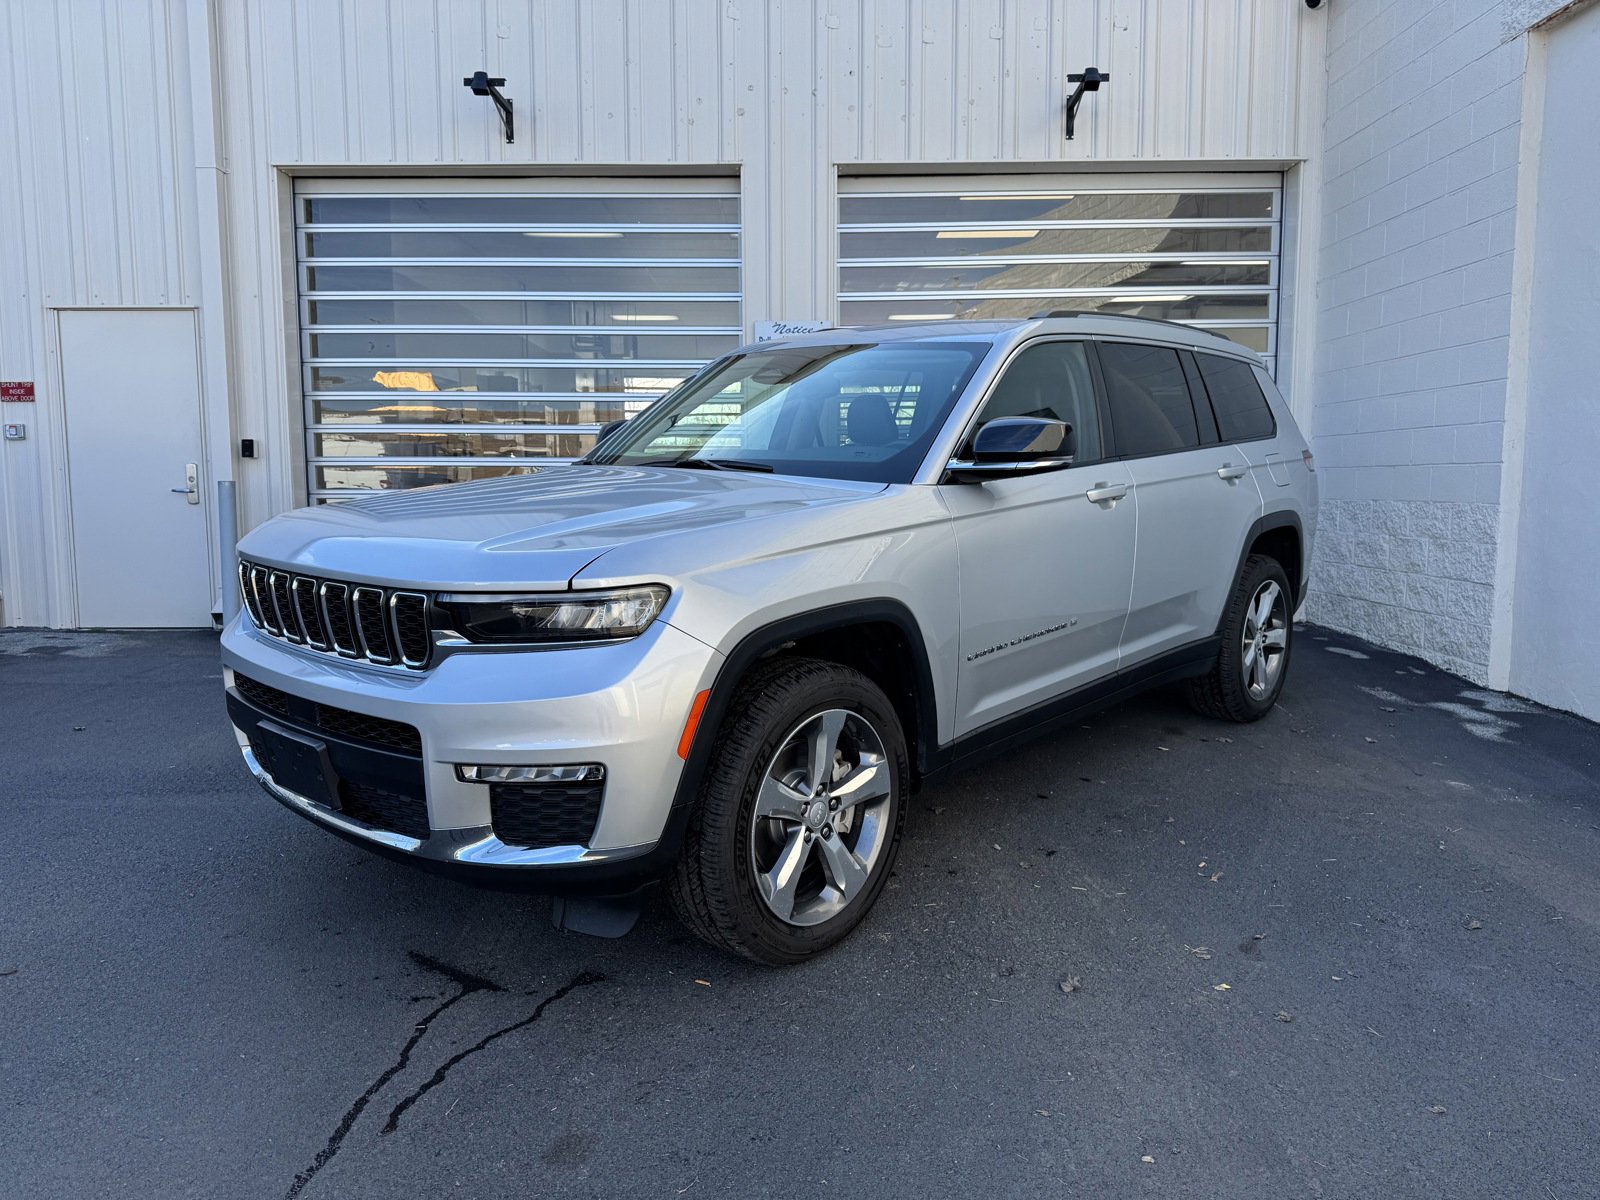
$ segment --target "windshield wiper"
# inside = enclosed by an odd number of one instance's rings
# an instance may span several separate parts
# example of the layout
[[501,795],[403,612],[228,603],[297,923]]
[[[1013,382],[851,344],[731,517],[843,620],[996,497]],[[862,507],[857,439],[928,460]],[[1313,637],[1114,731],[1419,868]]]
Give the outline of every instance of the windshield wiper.
[[755,461],[724,457],[712,458],[686,457],[685,458],[653,460],[635,464],[641,466],[674,467],[697,469],[720,470],[725,469],[769,473],[775,470],[772,465]]

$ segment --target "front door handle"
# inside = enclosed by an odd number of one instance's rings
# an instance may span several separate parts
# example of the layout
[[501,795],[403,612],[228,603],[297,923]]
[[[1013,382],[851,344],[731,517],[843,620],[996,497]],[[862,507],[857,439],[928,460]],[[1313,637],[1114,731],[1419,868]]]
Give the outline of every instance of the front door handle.
[[1102,484],[1097,485],[1086,492],[1087,499],[1093,503],[1113,502],[1126,496],[1129,488],[1124,484]]
[[198,470],[198,464],[189,462],[186,466],[186,487],[169,489],[175,494],[185,494],[188,504],[199,505]]
[[1245,475],[1248,470],[1248,466],[1235,466],[1231,464],[1225,464],[1217,470],[1218,477],[1230,482],[1238,479]]

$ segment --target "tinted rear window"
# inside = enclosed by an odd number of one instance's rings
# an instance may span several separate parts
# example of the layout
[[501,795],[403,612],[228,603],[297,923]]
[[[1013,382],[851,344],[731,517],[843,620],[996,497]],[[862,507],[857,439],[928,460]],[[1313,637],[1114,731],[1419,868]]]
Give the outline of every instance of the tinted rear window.
[[1222,438],[1226,441],[1239,441],[1273,436],[1275,423],[1267,400],[1252,368],[1244,362],[1212,354],[1196,353],[1195,358],[1207,390]]
[[1098,344],[1118,455],[1140,456],[1198,447],[1200,439],[1187,380],[1176,351],[1170,348],[1135,344],[1105,342]]

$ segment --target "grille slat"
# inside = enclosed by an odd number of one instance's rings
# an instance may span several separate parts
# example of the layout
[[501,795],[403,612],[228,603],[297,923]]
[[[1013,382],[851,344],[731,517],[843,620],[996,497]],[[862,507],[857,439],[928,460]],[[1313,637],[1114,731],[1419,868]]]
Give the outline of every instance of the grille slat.
[[427,597],[419,593],[397,592],[391,597],[390,604],[399,656],[405,665],[415,667],[427,662],[431,643],[427,612]]
[[287,572],[271,571],[269,575],[269,587],[283,636],[292,642],[303,643],[305,639],[295,612],[290,590],[291,577]]
[[432,657],[431,597],[424,593],[325,579],[268,568],[241,559],[239,569],[246,611],[254,625],[269,634],[320,652],[415,670],[427,669]]
[[238,565],[238,571],[241,597],[252,619],[259,628],[264,626],[260,604],[253,585],[250,565],[242,561]]
[[351,657],[359,656],[360,652],[351,619],[349,604],[349,589],[347,585],[333,581],[324,581],[321,586],[324,612],[332,646],[339,654]]
[[396,661],[388,626],[389,610],[384,592],[380,587],[355,587],[352,594],[358,634],[366,656],[371,661],[388,664]]
[[329,644],[323,624],[317,595],[318,581],[307,576],[295,575],[291,584],[291,594],[299,621],[307,644],[317,650],[328,650]]
[[257,599],[257,606],[261,611],[262,627],[269,632],[279,636],[283,635],[283,627],[278,617],[276,607],[269,584],[269,572],[263,567],[253,565],[249,568],[252,590]]

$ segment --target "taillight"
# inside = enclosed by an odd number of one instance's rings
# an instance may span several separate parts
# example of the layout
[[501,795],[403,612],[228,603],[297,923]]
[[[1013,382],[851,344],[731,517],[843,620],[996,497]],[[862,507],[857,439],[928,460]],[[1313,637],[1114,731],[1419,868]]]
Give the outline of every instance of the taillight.
[[1314,455],[1310,449],[1305,449],[1302,453],[1303,462],[1309,472],[1315,473],[1315,468]]

